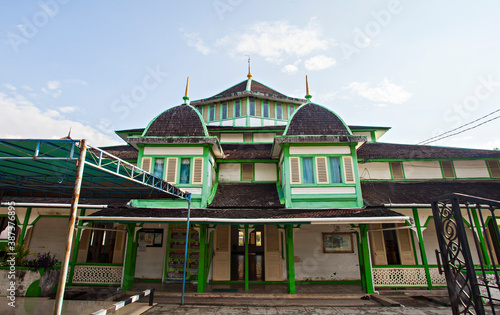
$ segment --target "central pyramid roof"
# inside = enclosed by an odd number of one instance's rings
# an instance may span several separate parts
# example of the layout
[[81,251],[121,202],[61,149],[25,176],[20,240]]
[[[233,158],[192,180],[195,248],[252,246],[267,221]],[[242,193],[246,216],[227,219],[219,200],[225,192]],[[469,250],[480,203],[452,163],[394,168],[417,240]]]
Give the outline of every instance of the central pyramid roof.
[[193,105],[203,104],[217,100],[222,100],[235,97],[250,96],[268,97],[268,98],[285,100],[289,102],[300,103],[304,103],[306,99],[302,99],[290,97],[271,88],[255,80],[251,79],[247,79],[211,97],[190,102]]

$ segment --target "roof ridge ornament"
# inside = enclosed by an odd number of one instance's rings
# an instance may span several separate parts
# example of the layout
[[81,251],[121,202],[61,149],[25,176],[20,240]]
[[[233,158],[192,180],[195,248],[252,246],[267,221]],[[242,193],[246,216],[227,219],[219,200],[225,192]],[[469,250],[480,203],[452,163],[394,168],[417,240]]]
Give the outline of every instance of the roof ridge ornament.
[[185,96],[183,97],[184,103],[184,104],[188,105],[189,103],[189,98],[188,94],[189,90],[189,77],[188,75],[187,80],[185,92]]
[[309,88],[308,80],[308,76],[306,74],[306,93],[305,98],[307,99],[307,103],[309,103],[311,98],[312,98],[312,95],[310,95]]
[[251,68],[250,57],[249,55],[245,55],[248,56],[248,73],[247,77],[248,79],[252,79]]

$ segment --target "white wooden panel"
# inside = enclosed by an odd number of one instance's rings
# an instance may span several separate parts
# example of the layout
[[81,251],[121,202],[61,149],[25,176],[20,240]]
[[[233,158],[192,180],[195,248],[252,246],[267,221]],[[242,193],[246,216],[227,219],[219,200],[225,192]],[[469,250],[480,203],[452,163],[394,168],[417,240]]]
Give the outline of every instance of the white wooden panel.
[[192,194],[201,194],[202,192],[202,188],[183,188],[185,187],[181,188],[183,190]]
[[350,148],[347,146],[291,146],[290,149],[290,154],[350,154]]
[[276,173],[276,164],[272,163],[255,163],[255,181],[275,181],[277,180]]
[[274,120],[264,119],[263,120],[263,125],[266,126],[271,126],[275,125],[275,121]]
[[410,232],[410,230],[397,230],[396,233],[398,237],[398,245],[400,256],[401,264],[404,265],[411,265],[415,264],[415,260]]
[[66,217],[41,217],[35,224],[33,228],[33,232],[29,246],[30,252],[35,254],[38,253],[43,253],[50,252],[51,254],[55,254],[56,259],[60,261],[64,259],[65,249],[69,219]]
[[391,179],[391,174],[389,164],[388,162],[371,162],[367,163],[358,163],[359,170],[361,179]]
[[203,155],[203,147],[145,147],[144,150],[144,155]]
[[272,143],[274,141],[274,137],[277,135],[274,133],[254,133],[253,136],[253,141],[256,142]]
[[455,169],[455,171],[457,178],[490,178],[486,163],[484,160],[454,160],[453,162]]
[[355,192],[355,187],[315,187],[313,188],[291,188],[292,195],[293,194],[354,194]]
[[265,225],[264,237],[265,243],[265,256],[264,260],[265,266],[265,281],[283,281],[282,262],[280,250],[280,233],[275,225]]
[[221,125],[224,126],[231,126],[233,125],[233,121],[231,120],[225,120],[221,122]]
[[246,126],[246,118],[241,118],[233,120],[235,121],[235,126]]
[[277,121],[277,125],[286,125],[287,123],[287,121]]
[[220,143],[224,143],[239,142],[243,142],[243,133],[221,133]]
[[[381,231],[369,231],[369,237],[370,249],[372,261],[372,265],[387,265],[388,263],[387,259],[385,242],[383,232]],[[382,228],[382,224],[371,224],[369,229],[378,229]]]
[[262,124],[261,119],[257,118],[250,118],[250,126],[262,126]]
[[241,164],[239,163],[220,163],[219,166],[219,180],[222,181],[240,181],[241,179]]
[[408,162],[403,162],[403,166],[406,179],[433,179],[442,178],[441,168],[439,161],[406,161]]
[[215,230],[215,237],[214,242],[215,246],[214,251],[213,265],[212,269],[214,281],[226,281],[230,280],[230,271],[231,263],[230,259],[231,253],[230,245],[231,237],[231,225],[218,225]]
[[[157,229],[162,227],[164,231],[163,236],[163,247],[147,247],[142,251],[137,249],[137,255],[136,262],[135,273],[134,277],[142,279],[158,279],[162,278],[165,254],[167,239],[167,230],[166,225],[161,224],[163,225],[147,223],[142,228],[153,228]],[[127,233],[121,233],[125,235]]]
[[365,136],[367,137],[367,141],[372,141],[371,133],[369,132],[353,132],[353,135],[361,136]]

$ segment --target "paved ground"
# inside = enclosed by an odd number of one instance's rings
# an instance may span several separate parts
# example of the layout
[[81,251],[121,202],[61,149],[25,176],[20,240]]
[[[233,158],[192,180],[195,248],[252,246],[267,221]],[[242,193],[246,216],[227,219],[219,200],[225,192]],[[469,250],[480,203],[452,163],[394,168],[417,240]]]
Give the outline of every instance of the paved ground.
[[432,314],[430,315],[452,314],[451,309],[443,306],[435,307],[377,307],[373,306],[365,307],[315,307],[311,306],[303,307],[258,307],[254,306],[242,307],[214,306],[210,306],[190,305],[182,306],[170,304],[159,304],[144,313],[146,315],[175,314],[213,315],[260,314],[312,315],[327,314],[361,314],[365,315],[372,314],[404,314],[419,315]]

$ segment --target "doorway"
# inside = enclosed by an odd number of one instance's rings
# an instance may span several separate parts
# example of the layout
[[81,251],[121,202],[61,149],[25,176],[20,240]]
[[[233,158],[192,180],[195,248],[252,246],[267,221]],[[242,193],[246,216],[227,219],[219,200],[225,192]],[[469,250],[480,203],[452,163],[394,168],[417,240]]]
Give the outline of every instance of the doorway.
[[[264,271],[265,266],[264,261],[264,225],[257,225],[253,231],[249,233],[248,242],[248,257],[249,281],[264,281]],[[231,281],[245,281],[245,240],[244,229],[238,229],[238,226],[233,225],[231,228]]]

